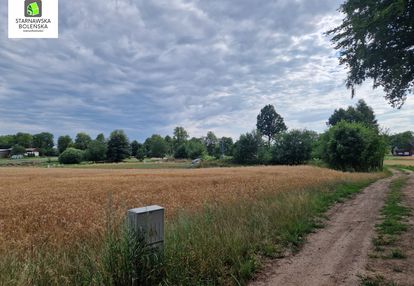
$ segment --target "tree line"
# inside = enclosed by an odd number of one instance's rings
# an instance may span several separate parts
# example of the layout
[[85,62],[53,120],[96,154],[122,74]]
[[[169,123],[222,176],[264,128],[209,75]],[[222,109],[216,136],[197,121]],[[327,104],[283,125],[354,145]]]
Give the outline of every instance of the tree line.
[[407,132],[388,136],[381,132],[373,110],[362,99],[354,106],[350,106],[346,109],[341,108],[334,111],[327,121],[327,131],[321,134],[308,130],[288,129],[282,116],[277,113],[273,105],[267,105],[263,107],[257,117],[255,130],[241,135],[235,143],[231,137],[218,137],[211,131],[201,138],[191,137],[184,127],[178,126],[173,130],[173,135],[162,136],[157,134],[151,136],[141,143],[135,140],[130,141],[123,130],[114,130],[107,139],[102,133],[94,139],[86,133],[78,133],[73,140],[69,135],[60,136],[57,141],[57,148],[54,148],[54,139],[52,134],[45,132],[33,135],[26,133],[19,133],[12,135],[0,136],[0,148],[13,148],[12,153],[21,152],[30,147],[38,148],[41,154],[48,156],[59,155],[59,162],[66,164],[75,164],[83,161],[102,162],[120,162],[129,157],[134,157],[138,159],[172,157],[179,159],[222,159],[232,161],[239,164],[284,164],[293,165],[302,164],[312,159],[320,160],[332,168],[344,170],[367,171],[381,169],[387,146],[393,148],[403,148],[413,144],[413,132]]

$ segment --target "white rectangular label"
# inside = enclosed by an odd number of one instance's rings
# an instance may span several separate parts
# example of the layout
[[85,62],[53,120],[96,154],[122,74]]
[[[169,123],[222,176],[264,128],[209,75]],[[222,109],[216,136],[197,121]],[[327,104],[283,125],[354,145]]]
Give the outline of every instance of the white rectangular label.
[[8,38],[58,38],[58,0],[8,0]]

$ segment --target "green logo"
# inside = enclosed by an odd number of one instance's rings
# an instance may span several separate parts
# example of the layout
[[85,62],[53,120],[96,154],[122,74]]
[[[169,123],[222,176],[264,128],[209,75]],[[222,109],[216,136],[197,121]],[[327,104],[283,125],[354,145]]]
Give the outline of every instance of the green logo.
[[42,4],[41,0],[25,0],[25,17],[41,17],[42,15]]

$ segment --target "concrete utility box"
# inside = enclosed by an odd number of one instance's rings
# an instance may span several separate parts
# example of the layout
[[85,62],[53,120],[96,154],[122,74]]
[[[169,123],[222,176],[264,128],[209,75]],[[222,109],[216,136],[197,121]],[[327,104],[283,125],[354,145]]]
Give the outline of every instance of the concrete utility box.
[[164,242],[164,208],[157,205],[150,206],[132,209],[128,210],[127,218],[129,226],[135,230],[143,233],[146,240],[148,244],[159,247],[162,247]]

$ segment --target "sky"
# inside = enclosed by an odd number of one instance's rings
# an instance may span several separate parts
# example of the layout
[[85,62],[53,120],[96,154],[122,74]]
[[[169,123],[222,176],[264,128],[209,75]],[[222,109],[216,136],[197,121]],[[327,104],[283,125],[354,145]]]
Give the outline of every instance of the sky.
[[0,9],[0,134],[52,132],[56,136],[86,132],[94,136],[102,132],[108,135],[113,129],[123,129],[131,139],[143,140],[152,134],[170,135],[175,126],[184,126],[192,136],[204,136],[210,129],[220,136],[230,136],[234,138],[255,128],[257,114],[264,105],[273,104],[290,129],[304,128],[322,132],[326,129],[326,121],[335,109],[355,104],[361,98],[372,106],[382,127],[393,133],[413,129],[414,119],[410,114],[414,106],[414,96],[409,97],[402,109],[393,109],[385,100],[381,89],[373,90],[369,81],[356,89],[356,98],[351,99],[351,92],[345,88],[346,69],[338,64],[337,53],[324,33],[340,23],[342,16],[337,10],[342,1],[330,0],[192,0],[107,0],[69,1],[59,0],[59,39],[7,39],[7,9]]

